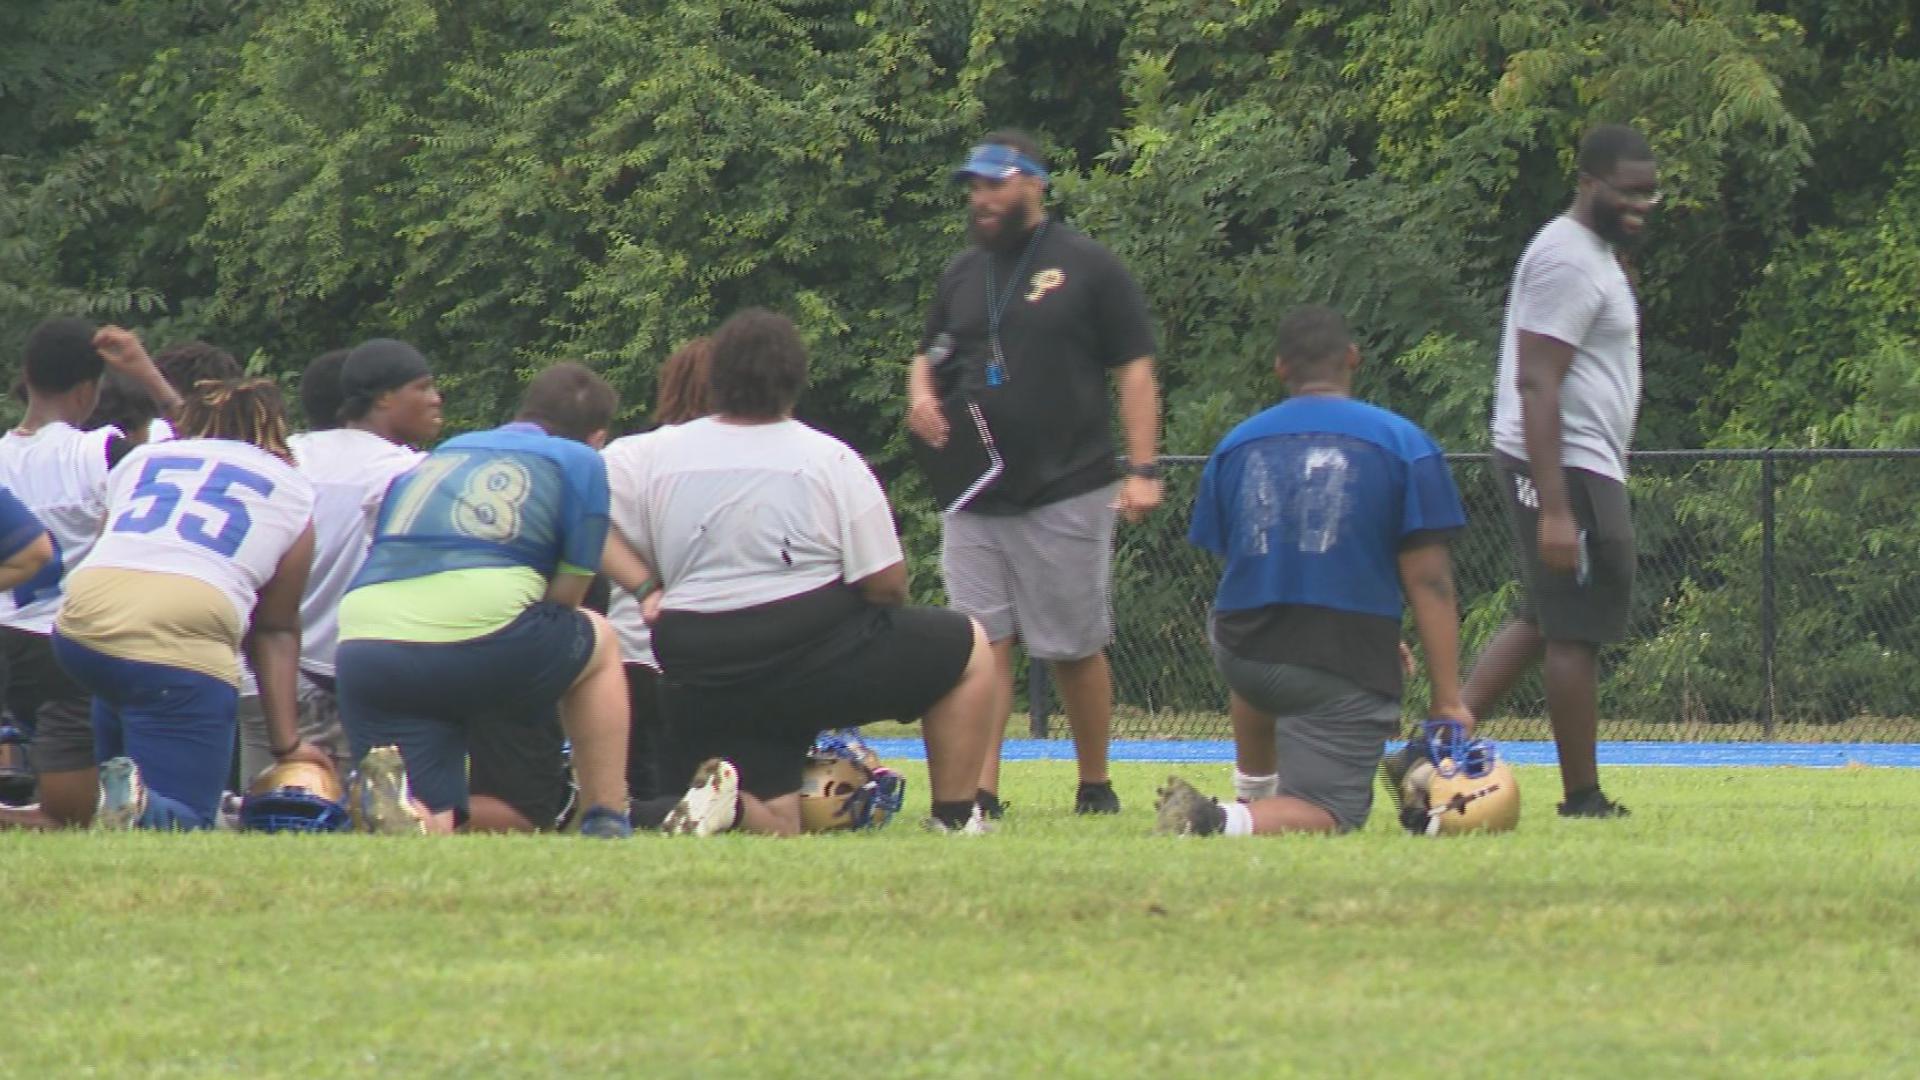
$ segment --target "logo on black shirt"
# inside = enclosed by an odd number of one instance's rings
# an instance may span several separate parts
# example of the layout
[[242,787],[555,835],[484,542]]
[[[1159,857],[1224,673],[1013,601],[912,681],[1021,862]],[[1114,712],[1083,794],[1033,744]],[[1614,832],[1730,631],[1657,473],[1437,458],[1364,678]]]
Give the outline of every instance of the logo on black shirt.
[[1036,303],[1043,299],[1048,293],[1065,285],[1066,279],[1065,272],[1057,268],[1048,268],[1034,273],[1030,279],[1029,289],[1024,298],[1029,303]]

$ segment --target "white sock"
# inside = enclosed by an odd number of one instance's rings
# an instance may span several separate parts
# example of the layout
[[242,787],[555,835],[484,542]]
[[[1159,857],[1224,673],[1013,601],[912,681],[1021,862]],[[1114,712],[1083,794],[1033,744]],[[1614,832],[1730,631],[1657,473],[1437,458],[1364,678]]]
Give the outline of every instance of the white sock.
[[1278,779],[1277,774],[1258,776],[1249,775],[1242,772],[1236,767],[1233,773],[1233,786],[1236,798],[1243,803],[1249,803],[1260,799],[1276,797],[1278,793]]
[[1249,805],[1240,802],[1224,803],[1225,821],[1223,836],[1252,836],[1254,823]]

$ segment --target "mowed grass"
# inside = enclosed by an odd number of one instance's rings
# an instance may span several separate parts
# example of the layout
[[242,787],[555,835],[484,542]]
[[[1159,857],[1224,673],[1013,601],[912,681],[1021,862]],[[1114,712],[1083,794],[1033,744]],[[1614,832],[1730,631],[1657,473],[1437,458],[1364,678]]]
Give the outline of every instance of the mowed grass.
[[[1613,769],[1608,788],[1636,810],[1625,822],[1559,821],[1551,770],[1521,770],[1527,810],[1516,834],[1437,841],[1400,836],[1379,808],[1365,833],[1340,839],[1175,840],[1151,835],[1151,793],[1167,766],[1126,766],[1115,772],[1127,812],[1108,820],[1071,817],[1069,764],[1009,765],[1006,827],[992,838],[947,838],[917,831],[927,789],[916,771],[908,817],[877,834],[774,841],[745,837],[595,843],[571,838],[0,835],[0,946],[13,986],[0,1053],[5,1076],[564,1076],[729,1077],[1820,1076],[1920,1074],[1920,774],[1893,770]],[[1214,791],[1225,789],[1226,766],[1179,769]]]

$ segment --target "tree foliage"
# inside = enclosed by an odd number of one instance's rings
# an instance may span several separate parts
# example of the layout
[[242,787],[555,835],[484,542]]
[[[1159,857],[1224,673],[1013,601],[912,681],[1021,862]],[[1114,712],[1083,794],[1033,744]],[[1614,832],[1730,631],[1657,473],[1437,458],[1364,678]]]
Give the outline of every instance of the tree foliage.
[[[961,201],[945,172],[975,136],[996,125],[1033,129],[1057,159],[1056,204],[1120,254],[1142,280],[1160,326],[1170,451],[1201,453],[1238,418],[1273,400],[1270,328],[1287,304],[1326,300],[1348,312],[1365,338],[1364,392],[1426,424],[1451,450],[1481,449],[1503,293],[1519,249],[1569,198],[1578,134],[1599,119],[1635,122],[1659,150],[1668,198],[1638,265],[1649,361],[1641,445],[1911,445],[1920,405],[1916,371],[1920,173],[1920,34],[1911,5],[1891,0],[1532,0],[1324,0],[681,0],[13,0],[0,14],[0,348],[48,312],[79,311],[135,322],[155,340],[204,335],[251,357],[255,369],[290,377],[314,353],[381,332],[413,339],[433,358],[460,427],[497,419],[531,367],[577,356],[610,373],[638,417],[664,355],[742,305],[767,304],[792,313],[812,342],[815,372],[803,413],[869,452],[893,486],[913,551],[929,552],[933,522],[900,446],[901,372],[938,270],[961,242]],[[1171,516],[1148,544],[1178,545]]]

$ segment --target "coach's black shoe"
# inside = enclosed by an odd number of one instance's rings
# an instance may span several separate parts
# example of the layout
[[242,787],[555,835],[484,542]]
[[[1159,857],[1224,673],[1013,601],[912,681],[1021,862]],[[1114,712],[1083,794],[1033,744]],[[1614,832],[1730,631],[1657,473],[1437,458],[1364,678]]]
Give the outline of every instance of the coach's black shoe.
[[1004,817],[1005,807],[996,793],[982,788],[977,791],[975,802],[984,816],[990,820],[1000,820]]
[[1558,815],[1567,818],[1620,818],[1630,816],[1630,810],[1622,804],[1609,800],[1597,786],[1577,793],[1558,805]]
[[1396,811],[1404,812],[1404,780],[1415,763],[1427,759],[1430,753],[1429,744],[1418,728],[1410,730],[1405,745],[1398,750],[1388,753],[1382,758],[1379,768],[1379,776]]
[[1218,800],[1203,794],[1186,781],[1176,776],[1170,776],[1166,785],[1157,791],[1155,832],[1162,835],[1201,836],[1220,834],[1225,828],[1226,812]]
[[1074,812],[1078,814],[1118,814],[1122,808],[1117,795],[1113,789],[1110,781],[1095,783],[1081,782],[1077,790]]

